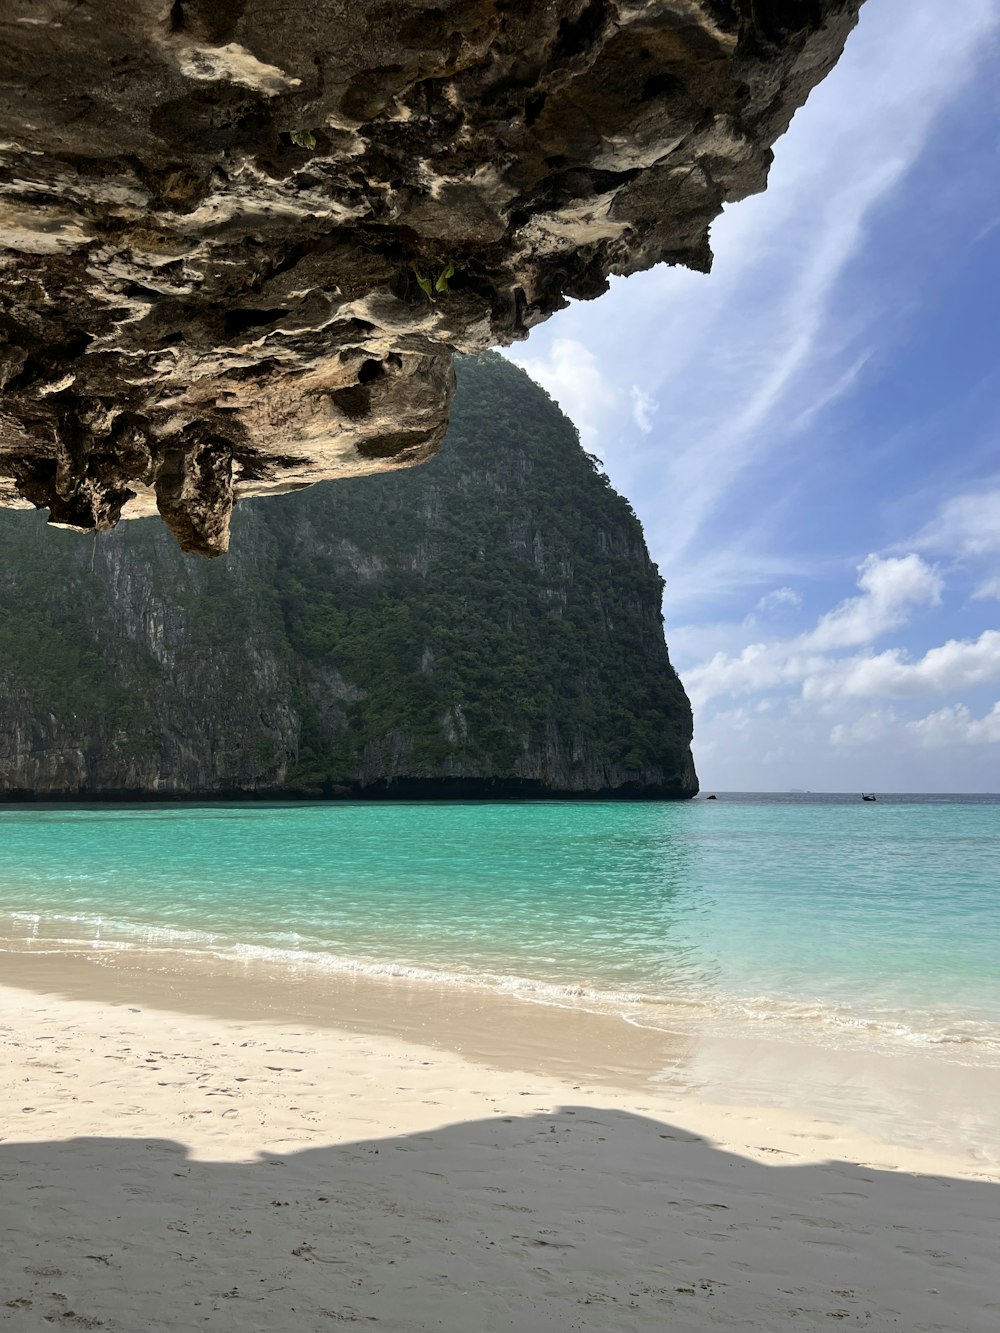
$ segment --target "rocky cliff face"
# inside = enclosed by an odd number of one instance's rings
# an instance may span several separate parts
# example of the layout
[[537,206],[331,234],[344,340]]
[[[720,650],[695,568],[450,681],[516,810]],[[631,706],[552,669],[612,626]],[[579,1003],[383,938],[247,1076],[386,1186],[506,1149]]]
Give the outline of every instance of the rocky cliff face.
[[226,550],[233,499],[418,463],[434,453],[445,429],[453,387],[452,350],[472,352],[519,338],[572,298],[590,299],[606,290],[607,278],[664,262],[709,267],[708,226],[724,204],[764,188],[774,140],[839,55],[862,0],[303,0],[291,7],[258,0],[4,0],[0,31],[0,505],[48,508],[55,523],[102,532],[124,515],[159,512],[184,549],[210,555]]
[[431,796],[614,795],[669,798],[695,795],[690,707],[666,655],[660,611],[662,580],[650,561],[636,516],[581,450],[571,423],[529,378],[496,356],[463,360],[448,447],[423,469],[340,483],[238,510],[229,560],[210,563],[185,560],[158,523],[131,523],[87,541],[50,529],[33,514],[0,514],[0,798],[313,795]]

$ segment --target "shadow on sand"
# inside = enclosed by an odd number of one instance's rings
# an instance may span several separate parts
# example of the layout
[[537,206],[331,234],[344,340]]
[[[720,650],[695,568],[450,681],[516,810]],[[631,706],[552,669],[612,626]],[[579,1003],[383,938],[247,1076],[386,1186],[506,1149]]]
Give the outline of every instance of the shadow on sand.
[[729,1154],[679,1128],[618,1111],[570,1106],[551,1114],[472,1121],[425,1133],[320,1148],[243,1163],[191,1160],[182,1144],[164,1140],[109,1138],[0,1144],[0,1326],[11,1330],[90,1327],[139,1333],[164,1329],[323,1330],[349,1323],[408,1333],[566,1333],[570,1330],[808,1330],[839,1325],[875,1331],[993,1333],[1000,1324],[1000,1295],[995,1258],[1000,1189],[996,1184],[917,1176],[836,1162],[798,1166],[786,1155],[773,1166]]

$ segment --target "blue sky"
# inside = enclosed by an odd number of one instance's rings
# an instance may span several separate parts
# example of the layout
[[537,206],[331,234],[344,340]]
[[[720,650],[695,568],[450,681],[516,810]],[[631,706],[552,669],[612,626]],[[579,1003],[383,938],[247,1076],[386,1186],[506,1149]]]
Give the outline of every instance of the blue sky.
[[696,707],[695,754],[703,789],[1000,791],[1000,92],[993,77],[1000,48],[1000,7],[992,0],[961,0],[942,23],[940,0],[869,0],[841,62],[778,141],[768,192],[727,209],[712,230],[715,266],[710,276],[664,267],[620,281],[597,302],[575,303],[508,353],[557,398],[643,521],[650,549],[667,581],[664,609],[670,651]]

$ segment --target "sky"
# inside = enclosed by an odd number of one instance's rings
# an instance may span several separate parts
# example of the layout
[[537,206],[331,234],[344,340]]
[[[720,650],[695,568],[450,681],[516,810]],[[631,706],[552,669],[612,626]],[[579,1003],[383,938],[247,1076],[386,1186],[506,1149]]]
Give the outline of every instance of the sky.
[[598,301],[574,303],[507,353],[546,388],[578,426],[584,448],[600,456],[615,487],[632,501],[665,581],[664,614],[668,646],[695,709],[695,758],[703,790],[1000,791],[1000,89],[994,76],[1000,45],[1000,2],[965,0],[942,9],[940,0],[868,0],[842,59],[778,141],[767,192],[727,208],[711,230],[715,262],[710,276],[664,267],[620,280]]

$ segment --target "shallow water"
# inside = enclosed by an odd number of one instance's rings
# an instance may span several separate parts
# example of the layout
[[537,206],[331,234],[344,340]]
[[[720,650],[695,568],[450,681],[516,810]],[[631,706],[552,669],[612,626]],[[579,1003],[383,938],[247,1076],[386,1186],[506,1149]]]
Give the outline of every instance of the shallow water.
[[949,1059],[1000,1061],[1000,801],[988,797],[889,798],[865,805],[857,797],[720,795],[720,800],[682,803],[393,803],[172,806],[7,807],[0,809],[0,933],[17,948],[149,949],[258,959],[300,970],[398,972],[437,983],[509,990],[536,1001],[613,1010],[635,1023],[654,1026],[710,1020],[718,1030],[799,1031],[835,1044],[934,1045]]

